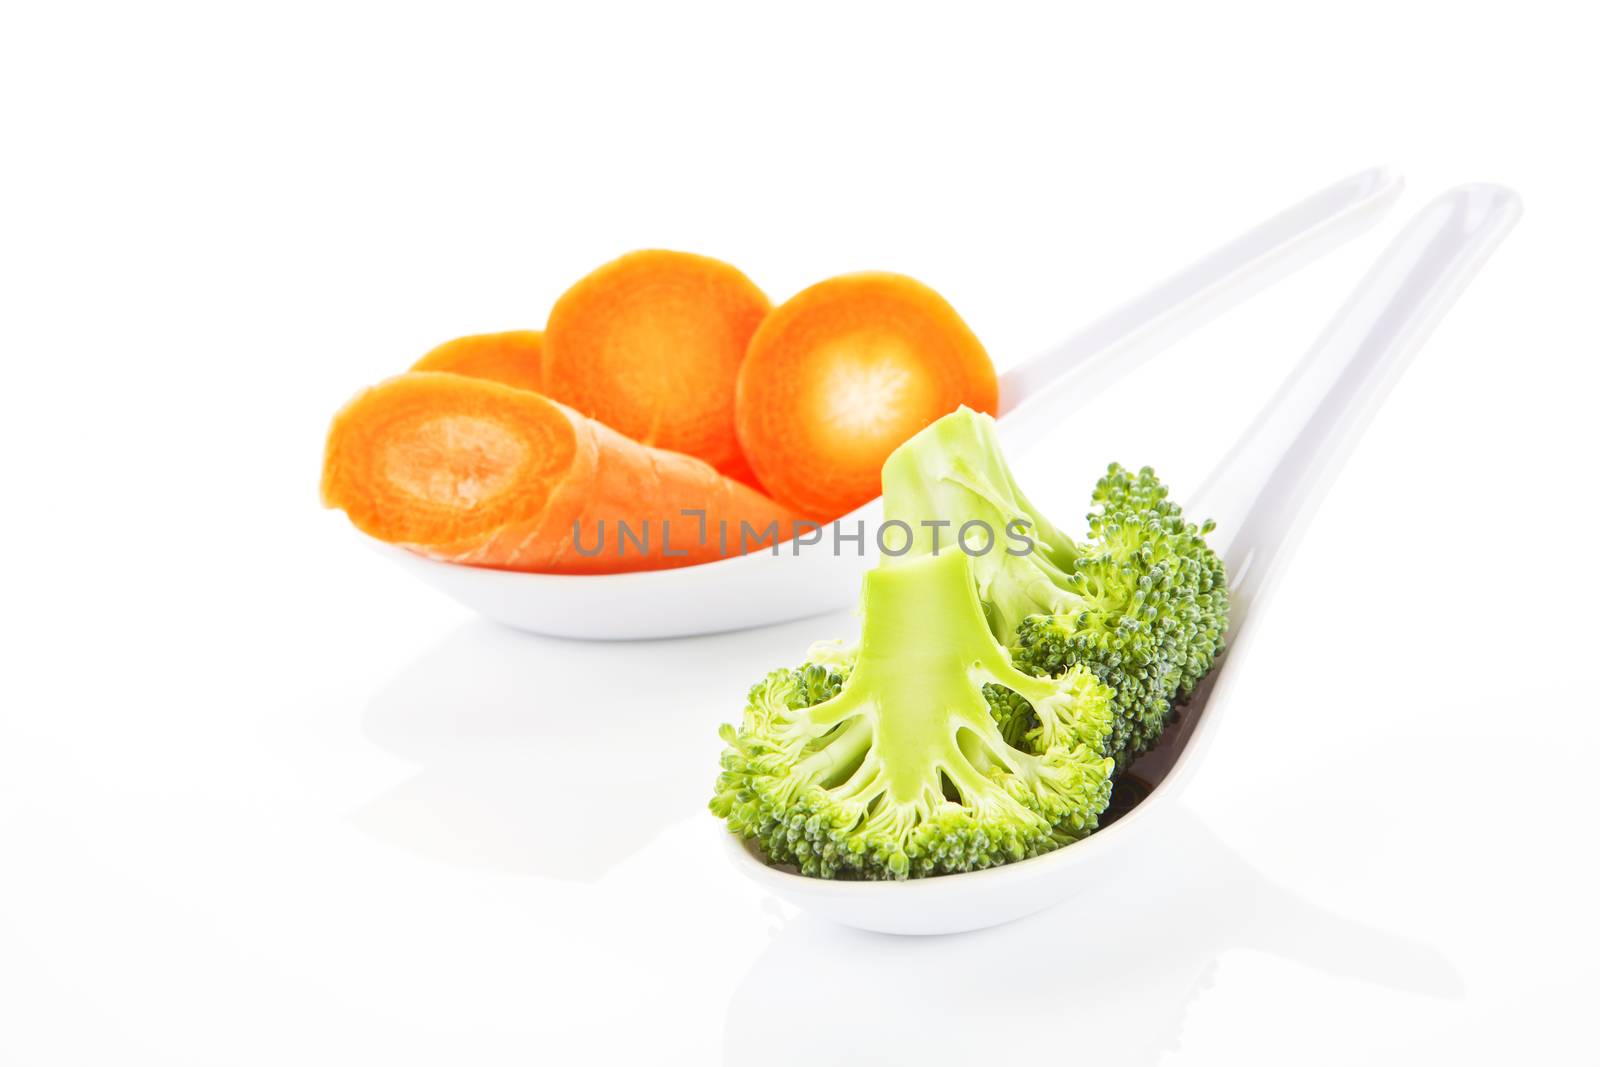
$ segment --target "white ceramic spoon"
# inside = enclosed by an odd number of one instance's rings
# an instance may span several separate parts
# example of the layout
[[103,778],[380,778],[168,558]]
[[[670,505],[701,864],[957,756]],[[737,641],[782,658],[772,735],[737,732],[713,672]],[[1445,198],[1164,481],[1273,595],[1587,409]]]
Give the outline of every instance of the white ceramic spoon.
[[1163,863],[1140,843],[1161,838],[1147,833],[1193,773],[1245,656],[1263,594],[1343,459],[1411,356],[1520,215],[1520,202],[1512,190],[1487,184],[1458,187],[1431,203],[1396,237],[1268,405],[1184,510],[1218,519],[1217,547],[1225,553],[1234,608],[1229,650],[1156,749],[1137,760],[1117,790],[1150,791],[1141,798],[1113,797],[1119,817],[1089,838],[1042,857],[979,872],[903,882],[832,882],[769,867],[747,843],[717,828],[734,863],[742,872],[791,903],[847,925],[888,933],[931,934],[973,930],[1008,922],[1062,901],[1093,880],[1126,866]]
[[[874,537],[882,511],[877,499],[838,521],[846,533],[861,531],[865,537],[835,554],[832,538],[801,551],[796,545],[679,569],[592,576],[516,573],[437,562],[384,544],[378,547],[415,576],[488,618],[519,629],[556,636],[592,639],[632,639],[693,635],[769,624],[846,607],[857,597],[862,575],[877,559]],[[1378,167],[1349,177],[1294,205],[1189,266],[1139,298],[1096,321],[1059,346],[1006,373],[1001,380],[1001,429],[1008,450],[1014,456],[1116,378],[1185,334],[1273,282],[1368,229],[1386,211],[1402,188],[1398,175]]]

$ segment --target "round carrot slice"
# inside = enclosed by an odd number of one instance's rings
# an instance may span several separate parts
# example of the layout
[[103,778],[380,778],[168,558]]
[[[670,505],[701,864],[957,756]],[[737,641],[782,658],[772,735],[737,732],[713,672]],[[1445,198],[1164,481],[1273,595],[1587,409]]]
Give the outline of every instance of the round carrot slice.
[[812,286],[772,311],[754,335],[737,379],[736,426],[742,448],[762,486],[779,502],[817,520],[831,520],[880,495],[880,469],[890,453],[910,436],[962,405],[993,415],[997,407],[998,379],[985,349],[953,308],[933,290],[905,275],[871,272],[839,276]]
[[518,330],[465,336],[435,347],[412,366],[412,371],[440,371],[497,381],[514,387],[537,391],[541,389],[541,367],[543,336],[539,331]]
[[681,452],[700,458],[728,476],[756,484],[739,446],[734,425],[734,400],[738,369],[750,338],[771,306],[766,296],[740,270],[714,259],[675,251],[648,250],[631,253],[602,266],[576,283],[554,304],[546,329],[542,372],[544,393],[644,444]]

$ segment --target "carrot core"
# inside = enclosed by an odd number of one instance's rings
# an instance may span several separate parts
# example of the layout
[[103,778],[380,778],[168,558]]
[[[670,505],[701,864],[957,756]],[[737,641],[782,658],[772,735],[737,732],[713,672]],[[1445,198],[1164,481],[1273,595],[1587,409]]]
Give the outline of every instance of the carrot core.
[[736,397],[736,428],[743,451],[761,484],[778,501],[819,521],[835,518],[879,495],[881,466],[892,451],[924,427],[962,405],[993,414],[997,399],[997,379],[986,351],[956,313],[937,293],[911,278],[893,274],[865,273],[832,278],[803,291],[771,312],[756,331],[740,369]]
[[400,490],[425,501],[448,506],[471,507],[506,490],[527,460],[528,444],[489,419],[448,414],[419,423],[408,433],[398,433],[383,445],[383,467],[386,477]]

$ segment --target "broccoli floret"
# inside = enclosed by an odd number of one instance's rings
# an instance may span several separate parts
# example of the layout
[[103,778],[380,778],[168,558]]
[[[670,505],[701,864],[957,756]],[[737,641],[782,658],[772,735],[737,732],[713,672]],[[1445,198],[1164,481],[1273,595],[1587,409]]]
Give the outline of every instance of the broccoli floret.
[[989,704],[991,714],[1004,739],[1012,746],[1028,750],[1027,735],[1038,723],[1031,704],[1019,693],[996,684],[984,685],[984,695]]
[[1020,622],[1012,652],[1020,668],[1048,676],[1084,664],[1117,693],[1112,749],[1120,767],[1156,743],[1176,704],[1185,701],[1220,653],[1227,626],[1229,603],[1224,565],[1203,541],[1213,525],[1188,523],[1149,467],[1134,474],[1114,463],[1094,491],[1096,510],[1089,515],[1090,537],[1074,564],[1070,588],[1079,603],[1050,615],[1031,616]]
[[[1049,677],[1079,665],[1087,668],[1115,692],[1111,749],[1119,770],[1158,739],[1176,701],[1180,703],[1211,668],[1226,632],[1229,606],[1224,565],[1203,540],[1213,525],[1189,523],[1149,467],[1133,473],[1114,463],[1095,488],[1088,539],[1077,543],[1044,518],[1020,491],[1000,451],[992,418],[962,408],[928,427],[892,454],[884,467],[885,517],[903,522],[912,530],[912,551],[932,552],[936,535],[947,548],[969,523],[1000,532],[1022,531],[974,557],[974,575],[993,633],[1011,649],[1018,668]],[[1012,694],[990,693],[996,719],[1009,738],[1027,732],[1033,721]]]
[[896,879],[974,870],[1043,853],[1091,833],[1110,800],[1112,776],[1157,739],[1171,712],[1212,666],[1227,628],[1228,600],[1223,565],[1203,541],[1212,526],[1188,523],[1149,468],[1134,474],[1114,464],[1096,488],[1087,539],[1077,543],[1050,523],[1023,496],[1000,452],[992,420],[964,408],[927,428],[892,454],[883,471],[885,521],[900,524],[909,542],[871,571],[864,586],[862,640],[853,650],[836,643],[816,646],[802,668],[775,672],[752,688],[741,727],[721,729],[726,748],[712,808],[735,832],[758,843],[770,860],[818,877]]
[[[1109,802],[1113,762],[1105,753],[1111,727],[1111,691],[1084,668],[1069,668],[1058,678],[1044,678],[1017,671],[987,626],[966,555],[947,552],[888,562],[869,573],[864,586],[862,639],[854,654],[771,674],[751,689],[742,725],[721,728],[726,747],[712,808],[737,834],[756,841],[772,863],[791,864],[805,874],[824,878],[899,879],[975,870],[1047,852],[1090,833]],[[1021,748],[1007,742],[991,711],[984,686],[1008,690],[1027,702],[1032,718]]]

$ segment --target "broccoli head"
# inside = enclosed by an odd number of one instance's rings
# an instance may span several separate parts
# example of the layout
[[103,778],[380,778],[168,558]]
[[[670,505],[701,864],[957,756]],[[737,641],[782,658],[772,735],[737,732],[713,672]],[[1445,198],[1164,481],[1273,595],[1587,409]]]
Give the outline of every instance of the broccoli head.
[[[741,726],[721,728],[726,747],[711,809],[736,833],[757,842],[770,861],[825,878],[900,879],[975,870],[1044,853],[1090,833],[1109,802],[1113,761],[1105,754],[1112,723],[1112,691],[1083,667],[1070,667],[1053,679],[1018,671],[988,628],[968,557],[957,551],[889,561],[868,574],[864,588],[862,637],[853,654],[832,650],[819,662],[772,673],[752,688]],[[1009,743],[991,709],[1000,693],[1013,694],[1029,707],[1029,725]]]
[[1224,564],[1203,540],[1213,525],[1188,523],[1148,466],[1135,474],[1114,463],[1096,486],[1087,542],[1080,542],[1067,587],[1075,603],[1046,615],[1033,615],[1020,621],[1012,649],[1018,666],[1035,674],[1052,675],[1084,665],[1116,692],[1112,750],[1120,767],[1156,743],[1176,703],[1181,703],[1211,668],[1220,651],[1227,626],[1229,602]]

